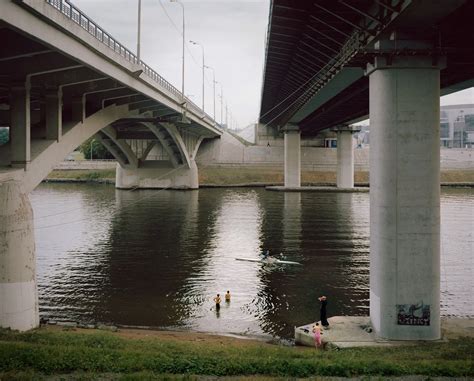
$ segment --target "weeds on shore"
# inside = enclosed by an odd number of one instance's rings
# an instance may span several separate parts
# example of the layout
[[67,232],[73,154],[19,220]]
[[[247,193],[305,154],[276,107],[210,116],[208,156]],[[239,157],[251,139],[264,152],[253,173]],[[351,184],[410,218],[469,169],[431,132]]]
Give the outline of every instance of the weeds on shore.
[[[46,331],[38,330],[26,333],[16,333],[6,330],[0,330],[0,380],[15,379],[40,379],[40,375],[60,375],[81,372],[91,377],[100,374],[120,374],[122,378],[128,375],[134,380],[154,379],[151,375],[162,374],[231,376],[242,375],[253,375],[291,377],[330,376],[346,377],[355,376],[397,376],[419,374],[429,376],[440,376],[463,377],[474,376],[473,360],[474,340],[466,338],[445,343],[424,343],[414,346],[382,348],[363,348],[320,351],[257,344],[241,346],[164,340],[157,338],[135,339],[123,338],[108,332],[81,333],[70,331]],[[145,378],[133,378],[133,374],[147,374]],[[8,378],[22,374],[25,378]]]

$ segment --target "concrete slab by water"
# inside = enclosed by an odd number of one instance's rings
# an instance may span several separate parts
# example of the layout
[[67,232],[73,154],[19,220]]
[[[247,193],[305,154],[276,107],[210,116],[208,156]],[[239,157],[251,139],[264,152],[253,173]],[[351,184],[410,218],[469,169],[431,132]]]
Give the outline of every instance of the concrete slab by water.
[[[329,323],[329,329],[323,329],[322,342],[327,345],[338,348],[346,348],[372,346],[381,346],[385,347],[389,346],[412,345],[418,343],[417,341],[391,341],[378,338],[372,330],[369,317],[341,316],[336,316],[328,319]],[[295,327],[295,343],[299,345],[310,346],[314,347],[314,336],[312,329],[314,322],[300,327]]]
[[[350,347],[371,346],[377,344],[375,334],[371,332],[370,317],[359,317],[337,316],[328,319],[329,323],[329,329],[322,329],[322,340],[325,344],[343,348]],[[312,331],[314,323],[310,323],[299,327],[295,327],[295,340],[296,344],[308,346],[314,346],[314,335]]]
[[309,186],[295,187],[273,186],[268,186],[264,189],[271,191],[294,192],[322,192],[345,193],[364,193],[369,192],[369,187],[340,188],[328,186]]

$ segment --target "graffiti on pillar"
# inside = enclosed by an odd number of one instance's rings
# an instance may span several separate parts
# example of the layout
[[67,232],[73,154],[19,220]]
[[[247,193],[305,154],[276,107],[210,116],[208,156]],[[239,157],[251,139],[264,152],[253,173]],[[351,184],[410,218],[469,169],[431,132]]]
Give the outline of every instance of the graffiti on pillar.
[[430,305],[426,305],[422,303],[417,304],[407,304],[397,305],[397,324],[400,325],[425,326],[430,326]]

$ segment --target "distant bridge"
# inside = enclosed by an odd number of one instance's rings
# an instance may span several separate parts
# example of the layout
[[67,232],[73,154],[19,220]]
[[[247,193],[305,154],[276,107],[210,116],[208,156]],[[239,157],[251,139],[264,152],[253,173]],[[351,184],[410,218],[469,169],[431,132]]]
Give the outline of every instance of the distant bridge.
[[[215,121],[147,65],[69,2],[64,0],[3,1],[0,6],[2,46],[0,56],[0,102],[2,106],[0,113],[0,125],[10,126],[10,145],[0,147],[0,181],[14,178],[25,183],[25,192],[32,190],[49,172],[53,166],[89,137],[94,136],[103,143],[118,161],[127,174],[118,186],[140,186],[140,167],[153,167],[154,163],[145,163],[149,153],[153,148],[163,150],[169,161],[169,169],[178,169],[168,177],[159,172],[165,181],[148,181],[148,186],[197,187],[197,175],[194,157],[202,139],[220,136],[221,130]],[[134,181],[129,182],[129,175],[133,172]],[[176,172],[182,176],[177,181]]]

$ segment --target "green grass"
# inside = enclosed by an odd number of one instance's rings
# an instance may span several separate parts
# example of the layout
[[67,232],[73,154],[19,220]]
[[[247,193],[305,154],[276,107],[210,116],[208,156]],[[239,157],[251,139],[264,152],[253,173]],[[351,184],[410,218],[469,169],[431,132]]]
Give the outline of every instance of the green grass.
[[97,170],[54,170],[48,175],[47,179],[68,179],[88,181],[92,180],[105,179],[115,179],[115,169],[101,169]]
[[412,346],[389,348],[366,348],[318,351],[311,349],[292,348],[266,345],[224,346],[218,343],[203,343],[161,340],[157,338],[137,339],[121,338],[117,334],[105,332],[83,333],[39,330],[22,334],[0,329],[0,380],[5,380],[10,377],[34,375],[37,380],[41,375],[68,374],[80,372],[89,377],[100,374],[118,374],[136,379],[151,379],[158,374],[231,376],[240,375],[253,375],[291,377],[326,376],[397,376],[417,374],[429,376],[474,376],[473,361],[474,339],[455,340],[448,343],[429,343]]

